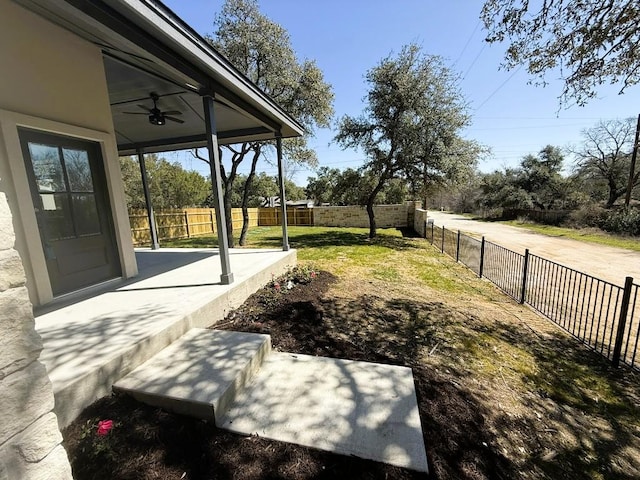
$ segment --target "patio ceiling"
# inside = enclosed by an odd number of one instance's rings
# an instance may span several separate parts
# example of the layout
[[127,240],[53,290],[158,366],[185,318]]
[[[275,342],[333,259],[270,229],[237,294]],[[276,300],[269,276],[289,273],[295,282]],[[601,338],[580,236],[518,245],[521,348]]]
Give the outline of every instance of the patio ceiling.
[[[298,136],[303,134],[303,127],[281,109],[278,105],[234,68],[201,37],[161,3],[155,0],[62,0],[54,2],[47,0],[17,0],[22,4],[69,30],[99,46],[102,50],[113,120],[120,155],[132,154],[139,150],[153,152],[206,146],[205,118],[202,96],[213,96],[218,140],[220,144]],[[152,125],[142,107],[153,108],[153,102],[150,96],[152,92],[158,95],[157,107],[163,111],[180,111],[181,115],[173,115],[185,123],[168,121],[163,125]],[[125,112],[141,113],[134,116]]]

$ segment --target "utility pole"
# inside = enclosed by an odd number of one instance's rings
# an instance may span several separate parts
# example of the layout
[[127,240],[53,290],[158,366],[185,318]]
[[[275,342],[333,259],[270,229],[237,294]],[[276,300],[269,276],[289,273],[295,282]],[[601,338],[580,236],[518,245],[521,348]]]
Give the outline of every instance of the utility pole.
[[634,142],[628,183],[626,195],[625,200],[625,206],[629,206],[631,198],[631,195],[633,188],[636,160],[639,146],[640,128],[640,115],[638,115],[638,119]]

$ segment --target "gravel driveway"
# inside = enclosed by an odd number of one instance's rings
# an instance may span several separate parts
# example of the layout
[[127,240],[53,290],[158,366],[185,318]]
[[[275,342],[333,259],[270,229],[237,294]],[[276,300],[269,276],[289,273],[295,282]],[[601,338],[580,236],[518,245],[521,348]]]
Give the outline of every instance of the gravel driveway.
[[436,226],[443,227],[449,230],[456,230],[476,236],[483,236],[490,241],[520,253],[528,247],[531,253],[548,259],[610,282],[620,286],[624,285],[625,277],[630,276],[634,278],[636,283],[640,283],[640,252],[588,243],[557,237],[552,237],[530,232],[524,229],[496,223],[476,221],[459,215],[433,211],[428,211],[428,217],[434,220]]

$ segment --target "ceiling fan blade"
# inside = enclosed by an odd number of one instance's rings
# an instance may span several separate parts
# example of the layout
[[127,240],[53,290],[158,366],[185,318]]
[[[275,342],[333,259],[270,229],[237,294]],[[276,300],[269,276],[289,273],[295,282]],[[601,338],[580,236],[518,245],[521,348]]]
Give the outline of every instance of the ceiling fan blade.
[[173,111],[164,111],[163,114],[166,115],[182,115],[183,113],[179,111],[175,110],[171,110]]
[[140,115],[148,115],[148,113],[142,112],[122,112],[123,114]]
[[151,113],[152,109],[143,105],[139,104],[137,104],[138,107],[145,110],[146,111],[150,113]]
[[170,120],[174,122],[182,124],[185,123],[183,120],[176,118],[170,116],[164,115],[164,117],[166,120]]

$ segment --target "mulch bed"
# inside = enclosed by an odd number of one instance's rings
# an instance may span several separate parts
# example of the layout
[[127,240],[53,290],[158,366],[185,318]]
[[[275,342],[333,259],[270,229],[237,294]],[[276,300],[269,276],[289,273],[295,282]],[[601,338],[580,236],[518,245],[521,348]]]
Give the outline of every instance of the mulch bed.
[[[371,299],[363,297],[355,304],[346,305],[326,292],[337,279],[329,272],[320,272],[308,282],[298,283],[290,291],[282,281],[279,291],[275,291],[273,283],[252,296],[215,328],[271,334],[274,349],[298,353],[406,365],[413,369],[431,476],[366,460],[332,454],[308,448],[252,437],[244,437],[218,429],[211,423],[177,415],[141,404],[125,396],[116,395],[102,399],[90,406],[63,433],[65,446],[71,460],[75,479],[316,479],[383,479],[454,478],[477,479],[519,477],[513,464],[494,450],[487,448],[494,440],[484,424],[484,416],[466,390],[455,383],[456,373],[426,367],[418,358],[416,343],[411,341],[401,344],[356,332],[360,327],[344,320],[344,308],[369,309]],[[99,437],[94,433],[100,419],[113,419],[115,426],[107,436]],[[385,319],[391,331],[398,328],[391,320]]]

